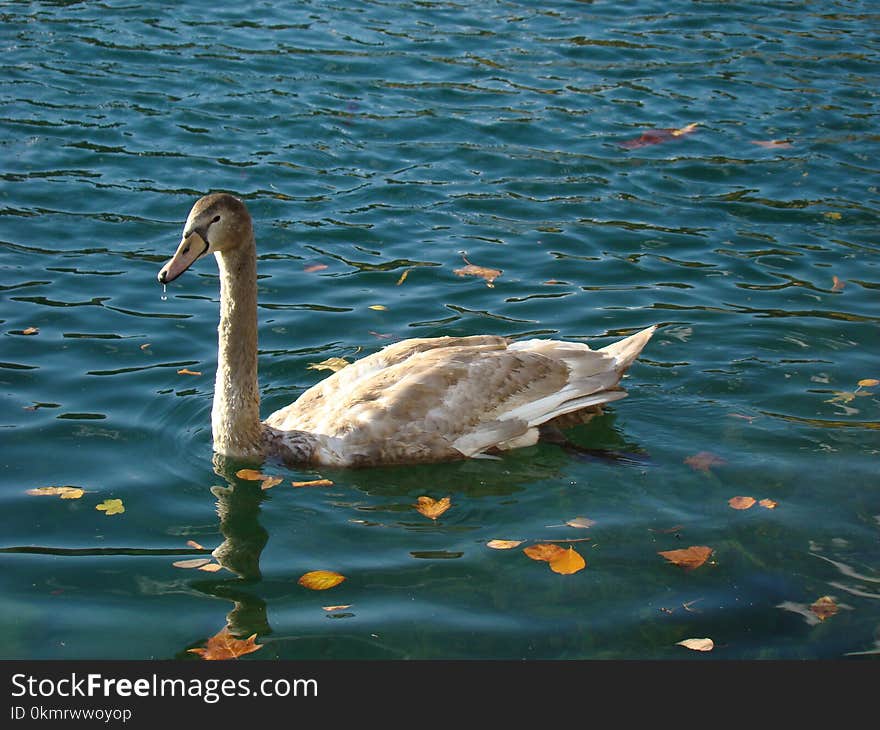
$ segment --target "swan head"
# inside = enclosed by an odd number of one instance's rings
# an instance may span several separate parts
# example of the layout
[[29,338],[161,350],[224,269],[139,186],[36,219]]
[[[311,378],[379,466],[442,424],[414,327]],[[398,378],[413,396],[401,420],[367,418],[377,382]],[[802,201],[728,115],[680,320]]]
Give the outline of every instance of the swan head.
[[253,240],[252,220],[244,203],[234,196],[224,193],[214,193],[200,198],[193,206],[184,226],[182,239],[173,257],[163,266],[158,275],[158,282],[165,284],[175,280],[197,260],[209,253],[228,251]]

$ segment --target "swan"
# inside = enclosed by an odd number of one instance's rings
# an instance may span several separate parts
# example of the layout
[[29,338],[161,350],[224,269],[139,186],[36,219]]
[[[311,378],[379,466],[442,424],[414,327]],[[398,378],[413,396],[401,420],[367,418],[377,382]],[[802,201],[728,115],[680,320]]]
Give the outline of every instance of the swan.
[[258,379],[257,260],[252,219],[244,202],[228,193],[212,193],[197,200],[189,213],[178,249],[157,275],[161,284],[171,283],[198,260],[213,252],[219,269],[220,289],[219,349],[211,419],[214,451],[221,456],[249,461],[278,460],[286,464],[354,467],[440,461],[495,455],[499,451],[533,445],[546,429],[588,419],[601,405],[626,397],[618,383],[654,333],[656,324],[596,351],[581,343],[546,339],[514,340],[492,335],[404,339],[341,369],[302,393],[295,401],[261,420]]

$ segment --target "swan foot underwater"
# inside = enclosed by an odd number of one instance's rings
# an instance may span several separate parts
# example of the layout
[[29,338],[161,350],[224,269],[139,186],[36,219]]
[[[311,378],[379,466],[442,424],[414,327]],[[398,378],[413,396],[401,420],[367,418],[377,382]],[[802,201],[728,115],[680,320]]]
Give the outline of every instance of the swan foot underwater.
[[596,351],[581,343],[542,339],[516,340],[490,335],[404,339],[341,369],[302,393],[295,401],[261,420],[257,365],[257,257],[252,219],[244,203],[230,194],[216,193],[199,198],[188,215],[177,251],[158,273],[159,283],[169,284],[207,253],[214,253],[220,274],[220,308],[218,361],[212,413],[213,449],[220,455],[243,460],[277,459],[288,465],[353,467],[445,461],[493,455],[505,450],[533,445],[543,436],[559,444],[560,430],[588,420],[606,404],[627,396],[618,383],[655,332],[656,324]]

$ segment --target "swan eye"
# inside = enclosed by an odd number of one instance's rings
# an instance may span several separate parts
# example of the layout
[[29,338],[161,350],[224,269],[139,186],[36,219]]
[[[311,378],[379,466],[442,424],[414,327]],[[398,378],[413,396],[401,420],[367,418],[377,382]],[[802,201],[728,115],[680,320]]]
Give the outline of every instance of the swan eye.
[[221,216],[220,215],[216,215],[212,220],[212,223],[215,223],[220,221],[221,220]]
[[190,248],[190,244],[187,244],[181,253],[186,254],[189,252]]

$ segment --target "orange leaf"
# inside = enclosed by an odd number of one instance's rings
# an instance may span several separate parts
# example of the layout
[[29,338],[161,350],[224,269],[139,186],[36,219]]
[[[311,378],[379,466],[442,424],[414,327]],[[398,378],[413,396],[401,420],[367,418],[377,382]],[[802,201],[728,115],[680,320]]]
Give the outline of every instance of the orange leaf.
[[725,464],[726,461],[712,452],[703,451],[696,454],[689,456],[684,459],[684,463],[689,465],[694,469],[709,474],[711,466]]
[[238,470],[235,474],[238,478],[249,480],[262,480],[268,477],[257,470],[245,468]]
[[217,634],[208,639],[206,647],[189,649],[188,651],[199,655],[205,660],[218,660],[235,659],[242,655],[256,651],[263,646],[255,643],[256,633],[244,640],[234,637],[229,631],[227,626]]
[[754,505],[756,501],[753,497],[747,496],[736,496],[729,499],[728,503],[731,508],[739,510],[743,510],[748,509]]
[[298,583],[303,586],[312,590],[325,590],[334,587],[346,579],[346,577],[333,571],[323,570],[309,571],[303,575],[298,579]]
[[880,385],[880,380],[870,378],[864,379],[858,381],[857,385],[860,387],[872,387]]
[[549,562],[565,554],[565,550],[557,545],[549,543],[539,543],[523,549],[524,553],[533,560]]
[[551,570],[557,573],[566,575],[575,573],[585,568],[586,564],[584,559],[579,553],[569,546],[568,550],[563,550],[561,554],[551,559],[549,562]]
[[35,335],[39,333],[39,329],[35,327],[28,327],[21,332],[21,334],[26,335]]
[[697,651],[711,651],[714,647],[714,643],[711,638],[694,638],[683,640],[675,643],[689,649]]
[[814,603],[809,606],[811,610],[819,619],[823,621],[834,615],[838,612],[838,607],[832,597],[827,595],[817,599]]
[[453,273],[458,276],[475,276],[483,278],[489,287],[494,287],[494,280],[502,274],[502,270],[484,267],[472,264],[463,256],[466,266],[454,270]]
[[493,539],[486,543],[487,546],[494,549],[511,549],[519,546],[524,541],[518,540],[509,540]]
[[223,566],[217,563],[213,562],[209,562],[201,566],[197,569],[207,572],[216,572],[220,570]]
[[399,278],[396,283],[397,286],[400,286],[406,279],[408,275],[410,270],[406,268],[403,272]]
[[291,482],[292,486],[296,488],[307,487],[312,487],[333,486],[334,483],[328,479],[316,479],[318,480],[304,481],[295,481]]
[[185,375],[198,376],[203,374],[199,371],[192,371],[187,368],[183,368],[179,370],[178,369],[177,374]]
[[759,506],[769,509],[775,509],[778,503],[774,500],[768,498],[764,498],[759,501]]
[[711,555],[714,551],[710,547],[704,546],[691,546],[685,549],[681,549],[666,551],[661,551],[657,553],[674,564],[692,570],[702,565]]
[[447,496],[439,500],[435,500],[427,496],[419,496],[417,502],[414,506],[419,513],[434,520],[444,513],[451,507],[451,497]]
[[262,480],[261,487],[262,490],[266,490],[279,484],[284,480],[280,477],[267,477]]
[[205,549],[202,545],[197,542],[193,540],[188,540],[186,544],[190,547],[198,549]]

